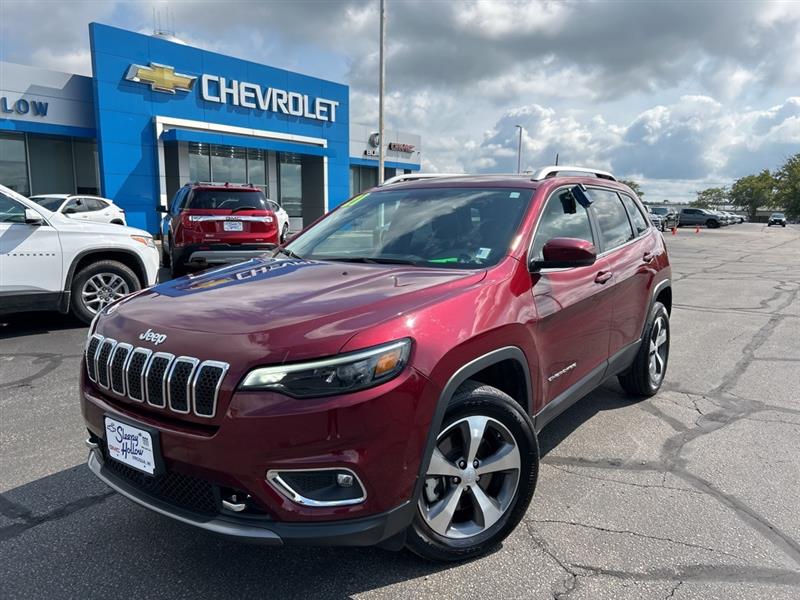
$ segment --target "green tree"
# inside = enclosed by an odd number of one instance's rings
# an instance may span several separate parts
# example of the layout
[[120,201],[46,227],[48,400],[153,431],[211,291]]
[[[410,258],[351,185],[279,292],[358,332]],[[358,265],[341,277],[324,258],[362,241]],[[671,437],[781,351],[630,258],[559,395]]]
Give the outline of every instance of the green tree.
[[783,209],[789,218],[795,218],[800,217],[800,153],[798,153],[788,159],[784,165],[775,173],[776,190],[774,207]]
[[727,188],[723,187],[715,187],[713,188],[708,188],[704,190],[696,192],[696,200],[691,202],[691,206],[698,208],[707,208],[727,204],[729,192]]
[[757,175],[751,175],[740,178],[732,185],[729,194],[729,201],[736,207],[747,211],[751,220],[755,219],[757,210],[761,207],[770,207],[774,205],[776,181],[769,170],[765,169]]
[[630,180],[620,180],[620,183],[626,185],[641,199],[643,198],[644,194],[637,182]]

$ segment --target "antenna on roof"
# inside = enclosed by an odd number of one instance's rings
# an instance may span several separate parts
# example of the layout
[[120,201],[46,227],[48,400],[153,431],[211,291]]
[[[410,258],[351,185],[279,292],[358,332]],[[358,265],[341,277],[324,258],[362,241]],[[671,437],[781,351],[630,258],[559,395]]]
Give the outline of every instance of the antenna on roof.
[[559,162],[559,153],[556,153],[555,161],[554,165],[558,166]]

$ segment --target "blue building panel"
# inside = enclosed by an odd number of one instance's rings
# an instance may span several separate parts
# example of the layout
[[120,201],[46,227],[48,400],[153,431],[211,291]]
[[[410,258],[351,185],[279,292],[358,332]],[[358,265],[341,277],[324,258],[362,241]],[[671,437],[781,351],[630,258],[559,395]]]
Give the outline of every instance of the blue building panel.
[[[93,23],[89,26],[94,74],[94,99],[101,172],[101,192],[126,209],[130,224],[156,231],[158,224],[156,208],[160,201],[161,188],[155,122],[156,117],[178,118],[221,126],[231,126],[326,139],[327,149],[314,148],[292,143],[236,135],[229,132],[190,132],[196,139],[223,139],[221,143],[328,156],[328,194],[330,207],[336,206],[346,199],[349,187],[349,121],[348,106],[349,90],[347,86],[282,70],[99,24]],[[293,115],[236,105],[230,93],[225,104],[202,97],[202,79],[204,74],[230,81],[248,82],[260,87],[262,96],[276,90],[300,94],[288,101],[295,112],[302,106],[302,115]],[[178,76],[183,75],[195,78],[189,91],[178,89],[173,93],[151,89],[151,83],[127,81],[126,77],[132,65],[141,65],[145,77],[157,78],[150,67],[166,64]],[[306,114],[314,114],[318,97],[338,103],[335,122],[309,118]],[[177,132],[167,139],[188,139],[189,134]],[[221,96],[219,89],[212,90],[212,81],[211,95]],[[166,79],[174,77],[171,70]]]

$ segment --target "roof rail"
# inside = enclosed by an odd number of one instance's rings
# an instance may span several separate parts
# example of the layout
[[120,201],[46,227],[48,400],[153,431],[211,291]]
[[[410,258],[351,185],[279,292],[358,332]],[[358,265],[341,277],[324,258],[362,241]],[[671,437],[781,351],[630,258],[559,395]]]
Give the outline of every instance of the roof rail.
[[556,176],[560,173],[575,173],[583,175],[593,176],[597,178],[617,181],[614,175],[609,172],[597,169],[572,166],[551,165],[539,169],[532,177],[533,182]]
[[447,173],[412,173],[408,174],[397,175],[386,180],[379,186],[384,186],[404,182],[415,181],[425,179],[430,179],[444,177],[455,177],[462,176],[465,174]]

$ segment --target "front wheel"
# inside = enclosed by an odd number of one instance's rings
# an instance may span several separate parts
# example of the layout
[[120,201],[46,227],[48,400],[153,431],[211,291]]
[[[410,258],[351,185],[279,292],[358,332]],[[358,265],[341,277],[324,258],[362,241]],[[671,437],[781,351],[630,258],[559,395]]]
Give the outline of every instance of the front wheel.
[[651,308],[641,345],[633,362],[628,370],[618,376],[619,383],[628,394],[643,397],[652,396],[657,393],[661,386],[666,372],[669,355],[670,332],[669,323],[669,314],[663,304],[656,301]]
[[483,554],[499,544],[520,522],[533,496],[538,475],[539,451],[532,423],[518,403],[496,388],[470,380],[461,386],[449,403],[426,473],[414,520],[407,533],[407,547],[423,558],[438,561],[464,560]]
[[719,228],[721,224],[717,221],[712,220],[708,220],[706,224],[707,228]]
[[90,264],[79,271],[73,280],[71,288],[71,308],[74,315],[81,320],[87,323],[91,322],[97,313],[110,303],[141,288],[141,284],[136,275],[130,268],[119,262],[111,260],[104,260]]

